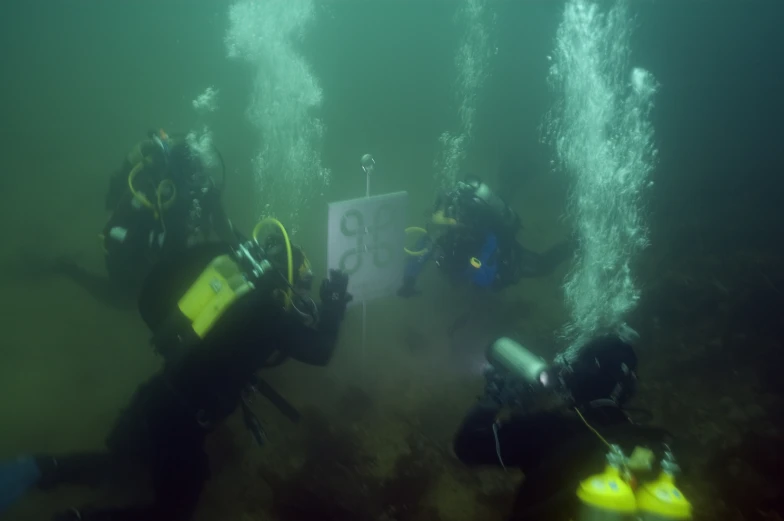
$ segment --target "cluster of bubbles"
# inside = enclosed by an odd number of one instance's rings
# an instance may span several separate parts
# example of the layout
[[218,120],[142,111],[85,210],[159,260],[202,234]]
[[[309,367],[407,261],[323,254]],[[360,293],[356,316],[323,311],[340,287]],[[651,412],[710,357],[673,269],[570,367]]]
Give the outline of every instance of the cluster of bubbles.
[[[322,103],[322,91],[307,62],[294,47],[315,15],[314,0],[240,0],[231,6],[229,13],[230,26],[225,39],[229,57],[243,60],[252,65],[255,74],[251,103],[247,111],[248,118],[260,133],[260,149],[253,161],[254,172],[262,197],[266,204],[263,213],[267,215],[286,213],[287,220],[296,229],[299,208],[328,184],[330,173],[322,164],[320,154],[325,126],[311,113]],[[291,205],[284,210],[281,204]]]
[[200,130],[192,130],[186,136],[186,141],[190,150],[200,158],[203,165],[209,169],[216,167],[219,162],[213,143],[213,134],[208,125],[204,122],[204,118],[217,110],[217,98],[219,91],[210,85],[206,90],[191,102],[195,110],[200,117]]
[[218,158],[213,145],[213,132],[205,125],[198,131],[192,130],[186,136],[186,142],[191,152],[199,157],[205,168],[210,169],[217,167],[219,163],[219,158]]
[[492,27],[490,22],[492,15],[488,8],[488,0],[465,0],[457,13],[457,22],[466,27],[455,58],[455,63],[457,70],[457,79],[455,85],[456,99],[458,106],[459,130],[455,132],[446,131],[439,137],[440,149],[435,162],[437,183],[442,189],[454,185],[466,155],[466,149],[472,138],[478,95],[487,77],[488,62],[494,48],[490,36]]
[[629,69],[630,40],[633,24],[627,0],[617,0],[608,12],[602,12],[597,4],[588,0],[568,0],[557,36],[557,42],[549,77],[558,99],[549,119],[549,134],[555,146],[560,166],[572,179],[568,213],[576,228],[579,245],[575,266],[565,282],[565,295],[572,316],[562,331],[568,346],[563,354],[566,358],[574,357],[583,343],[598,334],[617,333],[624,335],[630,332],[625,320],[638,301],[641,293],[632,275],[632,264],[649,242],[643,194],[652,183],[649,179],[656,163],[657,155],[650,115],[657,83],[650,73],[641,69]]
[[192,101],[192,104],[197,113],[202,114],[211,113],[217,111],[217,98],[219,91],[210,85],[205,91]]

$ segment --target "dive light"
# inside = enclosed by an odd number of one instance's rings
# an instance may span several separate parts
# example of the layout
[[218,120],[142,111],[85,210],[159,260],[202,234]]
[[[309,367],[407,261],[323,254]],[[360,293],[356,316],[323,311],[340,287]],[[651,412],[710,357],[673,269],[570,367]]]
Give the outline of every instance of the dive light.
[[528,384],[548,387],[552,381],[548,372],[549,364],[542,358],[536,355],[517,342],[507,337],[502,337],[491,344],[488,348],[486,355],[488,361],[494,368],[519,379]]

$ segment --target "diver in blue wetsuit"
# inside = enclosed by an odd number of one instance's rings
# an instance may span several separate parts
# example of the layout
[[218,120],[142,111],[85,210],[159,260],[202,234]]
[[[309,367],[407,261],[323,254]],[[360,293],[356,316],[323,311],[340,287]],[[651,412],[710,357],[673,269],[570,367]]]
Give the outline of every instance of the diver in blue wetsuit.
[[418,293],[415,285],[417,277],[428,261],[433,259],[455,284],[467,280],[477,286],[499,290],[516,283],[523,277],[538,277],[547,275],[557,266],[571,255],[573,247],[568,243],[559,244],[542,254],[524,248],[515,238],[521,227],[519,216],[482,181],[474,177],[469,177],[464,181],[459,181],[451,191],[439,195],[435,202],[429,229],[438,234],[435,239],[430,235],[422,236],[415,249],[426,253],[411,258],[406,265],[403,284],[398,291],[398,296],[409,297]]

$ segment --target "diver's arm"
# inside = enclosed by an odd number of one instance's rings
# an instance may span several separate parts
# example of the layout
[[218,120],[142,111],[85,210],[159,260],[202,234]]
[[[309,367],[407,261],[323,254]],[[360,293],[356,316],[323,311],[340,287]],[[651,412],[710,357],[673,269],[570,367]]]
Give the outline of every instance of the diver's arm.
[[455,437],[453,445],[454,452],[458,459],[468,465],[500,465],[496,451],[494,427],[498,430],[497,417],[502,407],[498,402],[488,397],[484,397],[470,409],[463,421]]
[[316,327],[309,327],[300,323],[290,335],[289,339],[288,354],[293,358],[303,363],[318,366],[326,366],[332,358],[337,342],[340,319],[322,307],[319,322]]
[[455,226],[457,223],[456,219],[445,217],[446,208],[447,208],[448,195],[444,192],[440,192],[436,198],[433,207],[431,217],[431,223],[437,225]]
[[457,220],[453,218],[445,217],[443,210],[438,210],[432,214],[431,219],[431,223],[437,225],[451,226],[455,226],[458,224]]
[[329,362],[336,347],[339,329],[348,303],[353,298],[347,292],[348,276],[338,270],[331,270],[329,278],[322,281],[320,292],[321,302],[318,323],[313,327],[300,323],[290,335],[290,343],[288,347],[288,354],[300,361],[311,365],[324,366]]

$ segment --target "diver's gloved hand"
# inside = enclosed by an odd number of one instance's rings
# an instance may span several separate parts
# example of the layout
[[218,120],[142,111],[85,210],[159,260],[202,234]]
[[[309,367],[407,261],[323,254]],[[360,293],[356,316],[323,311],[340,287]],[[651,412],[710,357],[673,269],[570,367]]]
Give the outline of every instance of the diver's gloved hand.
[[421,292],[415,288],[416,279],[414,277],[404,276],[403,283],[401,287],[397,291],[397,295],[404,298],[407,298],[418,295]]
[[347,292],[347,288],[349,280],[348,275],[339,270],[330,270],[328,279],[323,279],[320,289],[320,296],[323,307],[328,308],[344,310],[346,306],[353,298],[351,294]]

